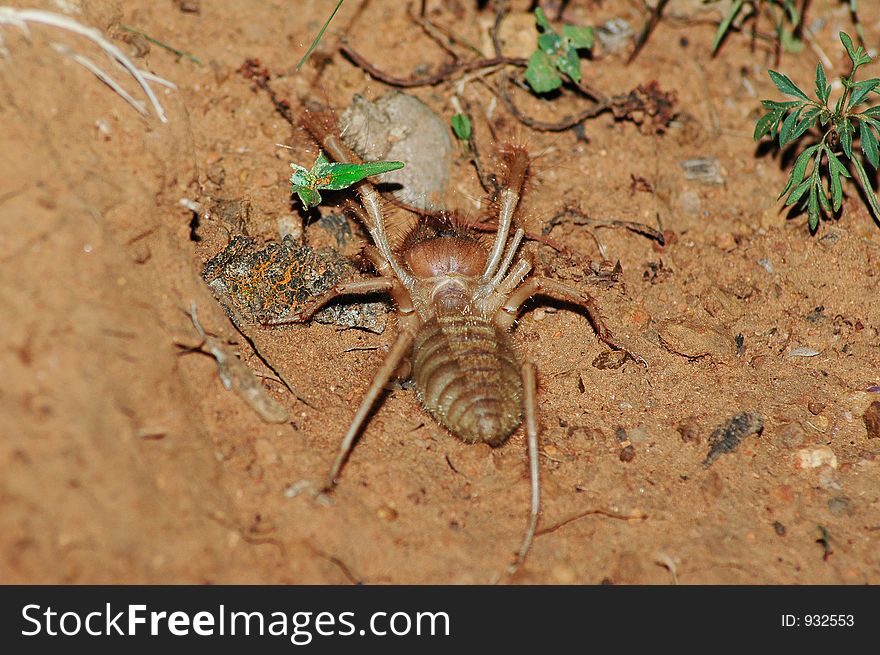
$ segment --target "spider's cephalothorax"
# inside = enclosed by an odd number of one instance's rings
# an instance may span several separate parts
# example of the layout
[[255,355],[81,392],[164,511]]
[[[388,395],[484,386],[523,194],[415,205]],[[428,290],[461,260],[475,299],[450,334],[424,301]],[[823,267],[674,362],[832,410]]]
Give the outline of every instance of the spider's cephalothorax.
[[[482,442],[496,447],[504,443],[525,418],[531,487],[531,510],[529,523],[513,568],[523,561],[534,536],[539,512],[538,436],[535,366],[519,358],[509,335],[523,302],[536,295],[548,296],[579,306],[587,311],[600,339],[615,349],[620,349],[602,322],[592,297],[551,278],[529,276],[532,267],[528,259],[516,257],[525,232],[519,227],[511,237],[510,231],[530,162],[525,148],[512,145],[502,153],[506,170],[496,203],[498,227],[493,239],[487,241],[465,225],[445,216],[422,219],[393,249],[388,239],[379,194],[367,180],[356,187],[365,211],[361,217],[374,243],[364,250],[380,274],[376,278],[341,284],[314,301],[294,320],[306,320],[325,304],[338,296],[384,292],[389,293],[397,306],[398,333],[344,437],[325,486],[332,488],[363,424],[385,385],[396,372],[409,372],[423,407],[442,425],[464,442]],[[302,122],[329,155],[340,162],[358,161],[340,139],[327,113],[305,112]]]

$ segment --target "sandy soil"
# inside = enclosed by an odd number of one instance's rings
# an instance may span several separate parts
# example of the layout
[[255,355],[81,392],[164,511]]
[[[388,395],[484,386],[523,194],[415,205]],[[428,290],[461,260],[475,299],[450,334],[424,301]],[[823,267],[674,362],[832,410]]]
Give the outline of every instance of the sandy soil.
[[[103,31],[141,67],[177,83],[177,91],[158,88],[169,122],[141,116],[84,68],[51,47],[59,41],[103,64],[102,54],[80,37],[35,25],[30,43],[14,28],[1,28],[9,55],[0,60],[0,333],[0,471],[0,581],[11,582],[479,583],[491,581],[509,562],[527,520],[529,486],[522,433],[500,449],[462,444],[430,420],[407,388],[389,392],[363,433],[328,507],[288,491],[297,481],[322,479],[357,403],[393,336],[318,324],[250,329],[251,345],[234,328],[200,277],[202,267],[238,231],[277,241],[279,222],[300,221],[289,196],[289,161],[310,163],[317,149],[303,129],[293,130],[237,71],[246,58],[259,58],[284,99],[317,98],[341,111],[357,92],[374,99],[390,89],[333,51],[341,33],[377,66],[401,76],[435,68],[449,57],[407,17],[404,2],[346,2],[318,50],[299,74],[294,67],[327,15],[331,2],[205,2],[85,1],[27,3],[57,11],[59,3],[81,9],[75,18]],[[540,368],[542,531],[514,583],[880,583],[880,439],[869,439],[862,416],[876,395],[880,313],[876,300],[880,229],[851,185],[842,217],[809,236],[804,215],[790,216],[774,201],[786,178],[777,152],[750,140],[761,97],[778,97],[765,75],[773,56],[734,34],[714,60],[707,55],[715,27],[664,20],[636,61],[625,66],[626,50],[583,62],[585,79],[608,94],[654,81],[677,95],[678,122],[659,135],[605,115],[584,123],[584,134],[535,132],[518,124],[499,103],[493,112],[498,138],[524,140],[536,159],[519,220],[537,234],[566,206],[578,206],[594,217],[657,222],[673,237],[665,248],[627,230],[597,230],[608,259],[623,266],[620,284],[592,287],[610,327],[650,363],[602,370],[592,363],[605,350],[583,316],[560,307],[531,307],[515,330],[515,345]],[[213,358],[181,350],[200,343],[187,311],[194,301],[206,331],[231,344],[291,417],[285,424],[267,424],[237,395],[223,388]],[[474,2],[429,1],[433,18],[474,44],[485,44],[492,13],[475,14]],[[841,74],[847,66],[835,34],[853,28],[841,2],[811,2],[817,41]],[[745,410],[760,414],[764,430],[704,467],[712,431]],[[565,19],[598,25],[615,16],[641,26],[636,2],[572,2]],[[528,246],[541,270],[574,284],[588,283],[584,265],[534,241]],[[460,156],[453,165],[453,205],[478,216],[474,201],[482,195],[472,167]],[[497,167],[483,114],[494,96],[477,81],[465,85],[489,168]],[[587,228],[563,221],[548,236],[597,262],[602,260]],[[247,200],[235,226],[215,213],[194,222],[181,197],[210,206],[220,200]],[[723,185],[687,180],[679,162],[698,156],[718,159]],[[511,54],[534,34],[526,2],[515,2],[507,33]],[[810,89],[816,54],[784,54],[779,68]],[[454,84],[410,90],[448,120]],[[525,110],[550,117],[580,109],[568,95],[551,102],[518,97]],[[199,56],[202,66],[125,32],[120,25],[133,25],[158,39]],[[861,2],[864,27],[874,45],[880,32],[880,7]],[[616,428],[626,428],[636,457],[622,462]],[[304,230],[310,244],[336,243],[313,223]],[[111,70],[134,96],[144,95],[120,70]],[[296,389],[296,395],[277,383],[266,361]],[[797,347],[819,351],[812,357],[789,356]]]

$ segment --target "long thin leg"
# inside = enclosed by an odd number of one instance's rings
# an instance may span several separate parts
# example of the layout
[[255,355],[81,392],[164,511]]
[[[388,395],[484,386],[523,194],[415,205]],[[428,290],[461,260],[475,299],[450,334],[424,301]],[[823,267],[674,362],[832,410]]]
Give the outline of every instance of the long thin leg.
[[539,463],[538,452],[537,385],[536,370],[533,362],[526,362],[521,369],[521,375],[524,391],[524,409],[531,488],[531,506],[529,523],[515,561],[508,569],[508,574],[512,575],[524,561],[533,541],[539,517],[540,507]]
[[381,277],[364,280],[360,280],[336,285],[311,302],[294,315],[268,321],[265,325],[279,325],[291,323],[304,322],[308,320],[325,305],[336,298],[347,295],[363,295],[393,290],[395,281],[392,277]]
[[493,277],[501,260],[515,211],[519,202],[529,163],[528,155],[524,149],[516,147],[509,154],[507,164],[508,168],[506,181],[499,198],[499,205],[498,230],[484,271],[480,281],[487,282]]
[[523,228],[518,228],[515,233],[512,239],[509,247],[497,271],[491,280],[482,285],[475,296],[477,298],[484,297],[488,295],[498,287],[507,274],[525,234]]
[[383,390],[384,386],[398,368],[401,362],[408,354],[414,339],[413,333],[408,330],[402,330],[398,335],[379,371],[375,375],[370,387],[363,398],[349,428],[340,445],[339,451],[326,481],[323,487],[324,491],[329,491],[334,485],[344,463],[353,446],[354,441],[372,406]]
[[620,350],[626,353],[636,361],[647,368],[647,364],[644,359],[616,341],[602,318],[601,313],[593,297],[566,284],[550,278],[534,277],[527,280],[509,296],[501,309],[512,318],[516,316],[524,302],[536,294],[572,303],[582,308],[586,311],[599,339],[615,350]]

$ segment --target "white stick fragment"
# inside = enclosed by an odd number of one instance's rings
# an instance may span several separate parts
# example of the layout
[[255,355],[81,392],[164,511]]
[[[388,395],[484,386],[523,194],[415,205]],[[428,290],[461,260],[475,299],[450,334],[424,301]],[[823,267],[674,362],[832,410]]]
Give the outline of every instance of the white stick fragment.
[[119,95],[140,113],[144,115],[148,113],[142,102],[138,101],[134,98],[118,83],[100,68],[90,60],[84,56],[77,53],[65,45],[58,43],[52,43],[52,47],[61,54],[68,56],[75,61],[86,68]]
[[[0,6],[0,25],[11,25],[21,30],[26,38],[30,39],[30,33],[27,23],[36,23],[67,30],[85,37],[100,47],[104,52],[127,70],[135,79],[147,96],[160,120],[164,123],[168,122],[165,111],[149,84],[148,80],[176,89],[174,84],[145,71],[139,70],[118,47],[109,41],[96,29],[87,27],[64,15],[35,9],[22,9],[6,6]],[[68,53],[79,63],[90,70],[137,109],[140,104],[123,91],[117,83],[108,81],[110,78],[91,62],[82,56]]]

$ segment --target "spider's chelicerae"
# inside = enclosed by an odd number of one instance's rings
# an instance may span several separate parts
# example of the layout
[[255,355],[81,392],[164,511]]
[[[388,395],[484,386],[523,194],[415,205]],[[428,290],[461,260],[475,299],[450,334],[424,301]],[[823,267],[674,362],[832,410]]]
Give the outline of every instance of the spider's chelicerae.
[[[516,257],[525,233],[521,227],[509,235],[530,162],[526,149],[513,145],[502,152],[506,170],[497,200],[498,228],[490,245],[472,229],[449,219],[423,218],[403,239],[398,247],[392,247],[387,234],[380,195],[367,179],[356,188],[365,212],[361,217],[374,243],[364,251],[379,273],[379,277],[340,284],[313,301],[297,315],[283,322],[306,321],[325,304],[340,296],[389,293],[397,309],[397,335],[348,428],[324,486],[325,491],[333,487],[360,430],[384,387],[395,374],[412,379],[422,406],[439,423],[464,442],[501,446],[525,419],[531,489],[530,519],[511,571],[523,562],[535,534],[540,507],[536,368],[532,362],[522,359],[513,347],[510,332],[524,303],[534,296],[544,296],[570,303],[586,311],[600,339],[614,349],[628,351],[616,342],[604,324],[591,296],[554,279],[529,275],[532,267],[528,259]],[[303,114],[303,123],[330,156],[339,162],[359,162],[340,139],[328,115],[313,111]]]

